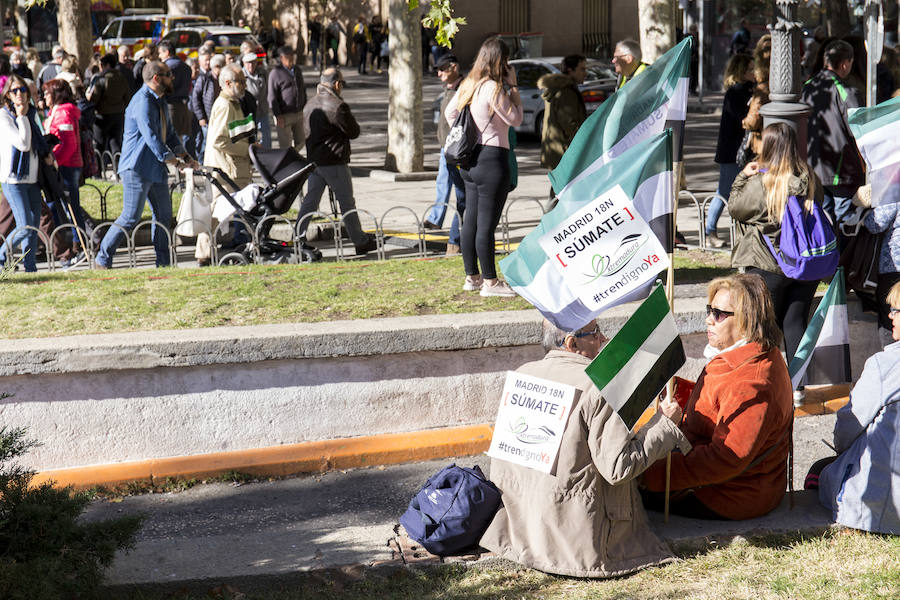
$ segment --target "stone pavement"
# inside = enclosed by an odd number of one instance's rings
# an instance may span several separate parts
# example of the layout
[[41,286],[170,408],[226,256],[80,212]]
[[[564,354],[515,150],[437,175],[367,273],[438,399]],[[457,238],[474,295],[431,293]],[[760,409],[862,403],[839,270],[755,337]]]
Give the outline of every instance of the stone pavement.
[[[429,476],[452,461],[467,466],[478,464],[488,473],[489,458],[476,456],[325,473],[287,479],[241,484],[216,483],[200,485],[181,493],[153,494],[125,498],[116,502],[97,500],[89,506],[85,518],[93,520],[143,512],[147,518],[131,554],[120,553],[106,575],[109,585],[149,583],[187,585],[192,581],[202,589],[230,581],[245,586],[315,570],[441,562],[413,545],[398,527],[398,520],[411,498]],[[794,534],[816,535],[830,526],[829,514],[817,504],[814,494],[802,492],[795,494],[796,506],[792,511],[786,502],[769,516],[743,522],[704,522],[674,517],[665,525],[660,514],[650,513],[653,526],[677,551],[688,552],[728,543],[736,537]],[[794,487],[801,488],[805,472],[814,461],[831,453],[821,439],[831,439],[834,415],[799,418],[795,425]],[[492,558],[481,556],[479,565]]]

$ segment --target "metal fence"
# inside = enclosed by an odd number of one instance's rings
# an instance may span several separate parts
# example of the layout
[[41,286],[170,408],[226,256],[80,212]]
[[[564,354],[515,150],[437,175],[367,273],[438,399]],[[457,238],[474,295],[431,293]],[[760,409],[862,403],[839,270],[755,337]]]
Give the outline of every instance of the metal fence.
[[[172,266],[196,265],[192,255],[189,261],[184,256],[193,245],[190,241],[196,236],[179,236],[176,231],[189,224],[195,232],[207,233],[212,239],[210,260],[214,264],[260,264],[309,262],[314,258],[305,246],[308,226],[318,228],[320,240],[315,247],[330,253],[329,258],[345,261],[356,255],[344,234],[346,219],[353,214],[360,218],[364,229],[375,235],[377,259],[443,256],[446,251],[445,237],[449,232],[450,227],[434,230],[424,228],[425,217],[434,205],[447,208],[446,220],[451,223],[456,210],[452,203],[433,204],[420,215],[408,206],[393,206],[379,216],[360,207],[342,215],[315,212],[305,215],[302,220],[293,220],[281,215],[270,215],[258,220],[235,217],[212,228],[207,223],[193,219],[179,222],[174,227],[151,220],[142,221],[129,232],[108,219],[106,212],[106,198],[112,186],[103,190],[92,184],[87,184],[96,190],[101,200],[101,221],[90,233],[70,223],[58,226],[48,235],[33,227],[44,247],[43,255],[36,257],[51,272],[62,267],[52,254],[52,237],[71,234],[87,241],[85,250],[91,270],[103,235],[112,228],[122,229],[124,241],[116,254],[124,254],[128,268],[141,264],[140,252],[153,249],[152,243],[141,243],[146,230],[155,226],[166,241]],[[529,232],[550,208],[547,199],[520,197],[512,199],[506,204],[496,231],[497,249],[504,254],[515,249],[515,232]],[[718,194],[709,194],[701,200],[691,191],[682,191],[679,195],[680,204],[688,203],[689,207],[681,209],[679,215],[694,210],[699,222],[699,243],[688,248],[706,248],[705,222],[710,203]],[[229,230],[232,223],[242,223],[249,241],[236,248],[218,247],[229,241]],[[730,229],[730,247],[735,243],[735,230],[732,222]],[[183,184],[176,181],[170,185],[170,194]],[[275,237],[265,234],[271,229],[276,229]],[[18,255],[12,248],[9,255],[15,260]],[[0,244],[7,240],[0,234]]]

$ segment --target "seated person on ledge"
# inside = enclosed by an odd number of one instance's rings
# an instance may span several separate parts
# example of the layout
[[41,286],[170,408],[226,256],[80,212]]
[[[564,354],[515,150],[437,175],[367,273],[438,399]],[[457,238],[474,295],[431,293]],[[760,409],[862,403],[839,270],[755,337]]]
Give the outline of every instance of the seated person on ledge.
[[659,412],[636,434],[632,433],[590,380],[584,370],[597,355],[606,340],[594,321],[577,331],[562,331],[545,320],[543,327],[543,346],[548,352],[543,359],[523,365],[517,372],[576,387],[575,398],[562,436],[555,469],[549,474],[499,459],[491,459],[490,478],[502,492],[502,504],[479,543],[499,556],[545,572],[578,577],[613,577],[674,560],[668,548],[651,530],[641,503],[635,480],[651,463],[678,447],[685,451],[691,447],[676,426],[682,411],[674,401],[661,402]]
[[[834,446],[839,455],[821,473],[819,480],[819,499],[824,506],[832,510],[836,522],[852,528],[881,533],[900,534],[900,343],[893,343],[867,360],[862,373],[852,391],[849,402],[838,411],[834,431]],[[887,294],[894,340],[900,340],[900,283],[896,283]]]
[[[704,353],[709,360],[686,400],[681,429],[693,446],[688,454],[672,454],[670,512],[693,518],[742,520],[762,516],[778,506],[784,495],[787,482],[787,458],[790,446],[793,416],[792,387],[786,364],[780,352],[781,334],[776,323],[769,291],[759,275],[734,275],[709,282],[706,325],[709,344]],[[644,475],[644,504],[652,510],[662,510],[666,465],[665,458],[650,467]]]

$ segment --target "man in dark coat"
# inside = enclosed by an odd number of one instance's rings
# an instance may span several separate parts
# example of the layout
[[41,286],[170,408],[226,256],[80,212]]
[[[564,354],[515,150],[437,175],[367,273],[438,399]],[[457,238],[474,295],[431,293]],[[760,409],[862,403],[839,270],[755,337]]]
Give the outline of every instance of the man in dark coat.
[[835,224],[840,223],[852,210],[851,200],[859,186],[865,183],[865,172],[856,144],[848,125],[848,109],[859,107],[861,103],[858,90],[848,85],[845,80],[853,68],[854,53],[851,45],[841,40],[836,40],[826,47],[824,55],[824,68],[804,84],[802,92],[802,101],[811,107],[808,122],[808,162],[822,182],[825,194],[823,206]]
[[303,115],[305,126],[309,134],[306,140],[306,149],[309,160],[315,162],[317,166],[308,181],[307,193],[300,206],[298,217],[301,235],[305,233],[309,220],[306,216],[318,210],[320,200],[326,185],[331,188],[344,216],[343,222],[355,247],[357,256],[376,249],[377,245],[373,237],[362,230],[356,209],[349,165],[351,152],[350,141],[360,136],[360,128],[351,111],[340,95],[344,87],[344,81],[339,68],[329,68],[322,73],[316,95],[305,104]]
[[283,45],[278,51],[278,62],[269,74],[268,85],[268,98],[272,114],[275,118],[276,132],[279,148],[284,149],[292,146],[298,150],[302,149],[306,137],[303,113],[307,98],[302,73],[299,67],[295,67],[295,54],[293,48]]
[[116,54],[107,54],[100,58],[102,70],[93,83],[87,94],[87,99],[95,105],[97,116],[94,127],[94,135],[101,149],[110,151],[114,155],[121,151],[125,115],[125,111],[132,94],[128,82],[118,69]]
[[552,170],[556,167],[587,115],[583,98],[578,86],[583,83],[587,75],[586,58],[578,54],[566,56],[562,61],[562,73],[549,73],[538,79],[538,86],[542,91],[542,97],[544,101],[544,110],[542,131],[541,166]]
[[159,60],[165,63],[172,72],[173,82],[173,91],[165,96],[170,119],[184,146],[187,147],[188,137],[192,130],[192,115],[188,105],[191,89],[191,68],[177,56],[172,42],[168,40],[162,40],[158,46],[158,52]]

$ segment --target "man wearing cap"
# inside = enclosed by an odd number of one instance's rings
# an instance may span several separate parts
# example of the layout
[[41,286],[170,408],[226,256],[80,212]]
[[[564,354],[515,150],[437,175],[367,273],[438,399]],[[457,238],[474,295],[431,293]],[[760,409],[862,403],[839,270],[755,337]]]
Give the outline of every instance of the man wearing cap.
[[246,90],[256,101],[255,119],[260,136],[260,142],[263,148],[267,149],[271,148],[271,130],[269,120],[269,108],[267,98],[267,92],[268,86],[266,73],[260,68],[256,52],[248,52],[242,55],[242,64],[246,82]]
[[332,67],[322,73],[316,93],[305,106],[303,116],[309,134],[306,140],[307,157],[318,165],[309,178],[307,192],[301,204],[298,216],[300,236],[304,235],[310,219],[305,217],[317,210],[326,185],[331,188],[344,216],[343,223],[355,247],[357,255],[365,254],[377,248],[376,240],[362,230],[353,195],[352,179],[349,166],[351,150],[350,141],[360,136],[360,128],[349,107],[340,96],[345,83],[339,69]]
[[280,149],[285,149],[292,146],[298,150],[302,150],[306,137],[303,114],[307,99],[302,73],[299,68],[295,67],[295,54],[293,48],[287,46],[283,46],[278,49],[278,64],[272,69],[268,79],[268,100],[272,113],[275,118],[276,133]]
[[443,116],[462,79],[457,58],[454,54],[449,53],[442,56],[436,65],[437,73],[444,87],[440,108],[437,118],[437,135],[440,146],[439,169],[436,181],[436,195],[435,204],[425,218],[424,225],[426,229],[438,229],[442,227],[452,189],[456,189],[457,209],[451,225],[447,249],[447,255],[454,255],[459,253],[460,234],[459,229],[459,217],[465,210],[465,187],[458,168],[448,166],[445,159],[443,147],[451,126]]

